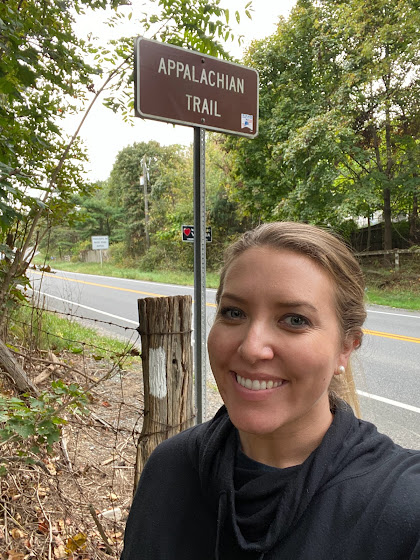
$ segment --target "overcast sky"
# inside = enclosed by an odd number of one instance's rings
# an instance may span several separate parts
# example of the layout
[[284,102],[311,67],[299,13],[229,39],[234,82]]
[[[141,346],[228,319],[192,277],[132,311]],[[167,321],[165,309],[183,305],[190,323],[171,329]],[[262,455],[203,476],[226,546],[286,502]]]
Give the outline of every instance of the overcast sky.
[[[83,126],[81,136],[88,150],[90,163],[87,167],[89,180],[104,180],[108,178],[117,154],[121,149],[136,142],[154,140],[163,145],[167,145],[177,143],[187,145],[193,142],[193,128],[168,124],[155,121],[136,118],[133,126],[123,122],[122,117],[105,108],[98,101]],[[235,43],[229,43],[228,50],[235,56],[240,59],[243,51],[253,39],[260,39],[272,34],[275,30],[278,16],[282,15],[287,17],[296,0],[253,0],[253,16],[251,21],[244,15],[239,26],[235,25],[234,11],[243,8],[248,0],[221,0],[221,6],[231,9],[231,18],[230,22],[236,33],[244,35],[244,42],[241,48]],[[98,14],[92,16],[82,16],[77,21],[77,31],[80,36],[85,36],[90,32],[101,38],[112,38],[112,33],[116,37],[124,35],[136,34],[136,29],[128,30],[126,25],[122,31],[115,27],[113,31],[101,23]],[[68,118],[66,128],[69,133],[73,133],[81,116]],[[140,0],[132,0],[132,4],[139,9],[146,4]]]

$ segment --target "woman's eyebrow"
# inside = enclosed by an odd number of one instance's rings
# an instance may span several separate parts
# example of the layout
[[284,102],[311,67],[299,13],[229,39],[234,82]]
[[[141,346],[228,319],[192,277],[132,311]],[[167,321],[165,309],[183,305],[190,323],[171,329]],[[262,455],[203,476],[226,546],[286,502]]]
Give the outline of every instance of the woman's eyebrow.
[[235,294],[227,292],[223,292],[221,296],[220,300],[225,299],[233,300],[234,301],[238,303],[246,303],[246,298],[243,298]]
[[[276,303],[276,307],[299,308],[307,308],[315,312],[318,312],[318,309],[314,305],[307,301],[303,300],[297,300],[293,301],[280,301]],[[224,292],[221,297],[220,300],[226,299],[231,300],[240,304],[245,304],[248,300],[236,294],[228,292]]]

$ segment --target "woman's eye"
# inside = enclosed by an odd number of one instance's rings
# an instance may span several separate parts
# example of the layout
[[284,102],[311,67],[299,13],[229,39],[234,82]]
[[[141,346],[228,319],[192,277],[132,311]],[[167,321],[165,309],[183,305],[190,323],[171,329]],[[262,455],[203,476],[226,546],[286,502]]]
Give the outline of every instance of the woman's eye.
[[244,314],[240,309],[233,307],[227,307],[221,309],[220,313],[222,317],[227,319],[234,320],[243,318]]
[[289,316],[284,318],[283,321],[288,325],[294,328],[303,328],[309,326],[309,322],[305,317],[298,315],[291,315]]

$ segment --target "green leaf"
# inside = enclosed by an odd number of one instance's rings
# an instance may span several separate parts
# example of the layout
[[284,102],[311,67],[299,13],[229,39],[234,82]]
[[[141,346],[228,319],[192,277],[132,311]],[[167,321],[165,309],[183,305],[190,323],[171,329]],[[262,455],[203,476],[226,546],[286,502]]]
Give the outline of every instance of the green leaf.
[[18,66],[17,76],[20,81],[24,87],[27,87],[33,85],[36,81],[36,75],[28,66],[20,64],[18,64],[17,68]]
[[59,441],[61,433],[61,431],[59,430],[54,430],[56,431],[51,431],[46,434],[46,438],[48,445],[52,446],[51,445],[56,442]]
[[10,81],[7,78],[3,77],[5,78],[0,78],[0,93],[6,94],[4,95],[11,94],[16,95],[16,97],[21,98],[20,92],[19,92],[14,83]]
[[21,436],[22,438],[26,439],[35,434],[35,428],[33,424],[29,421],[27,422],[23,422],[13,418],[8,421],[9,427],[17,434]]

